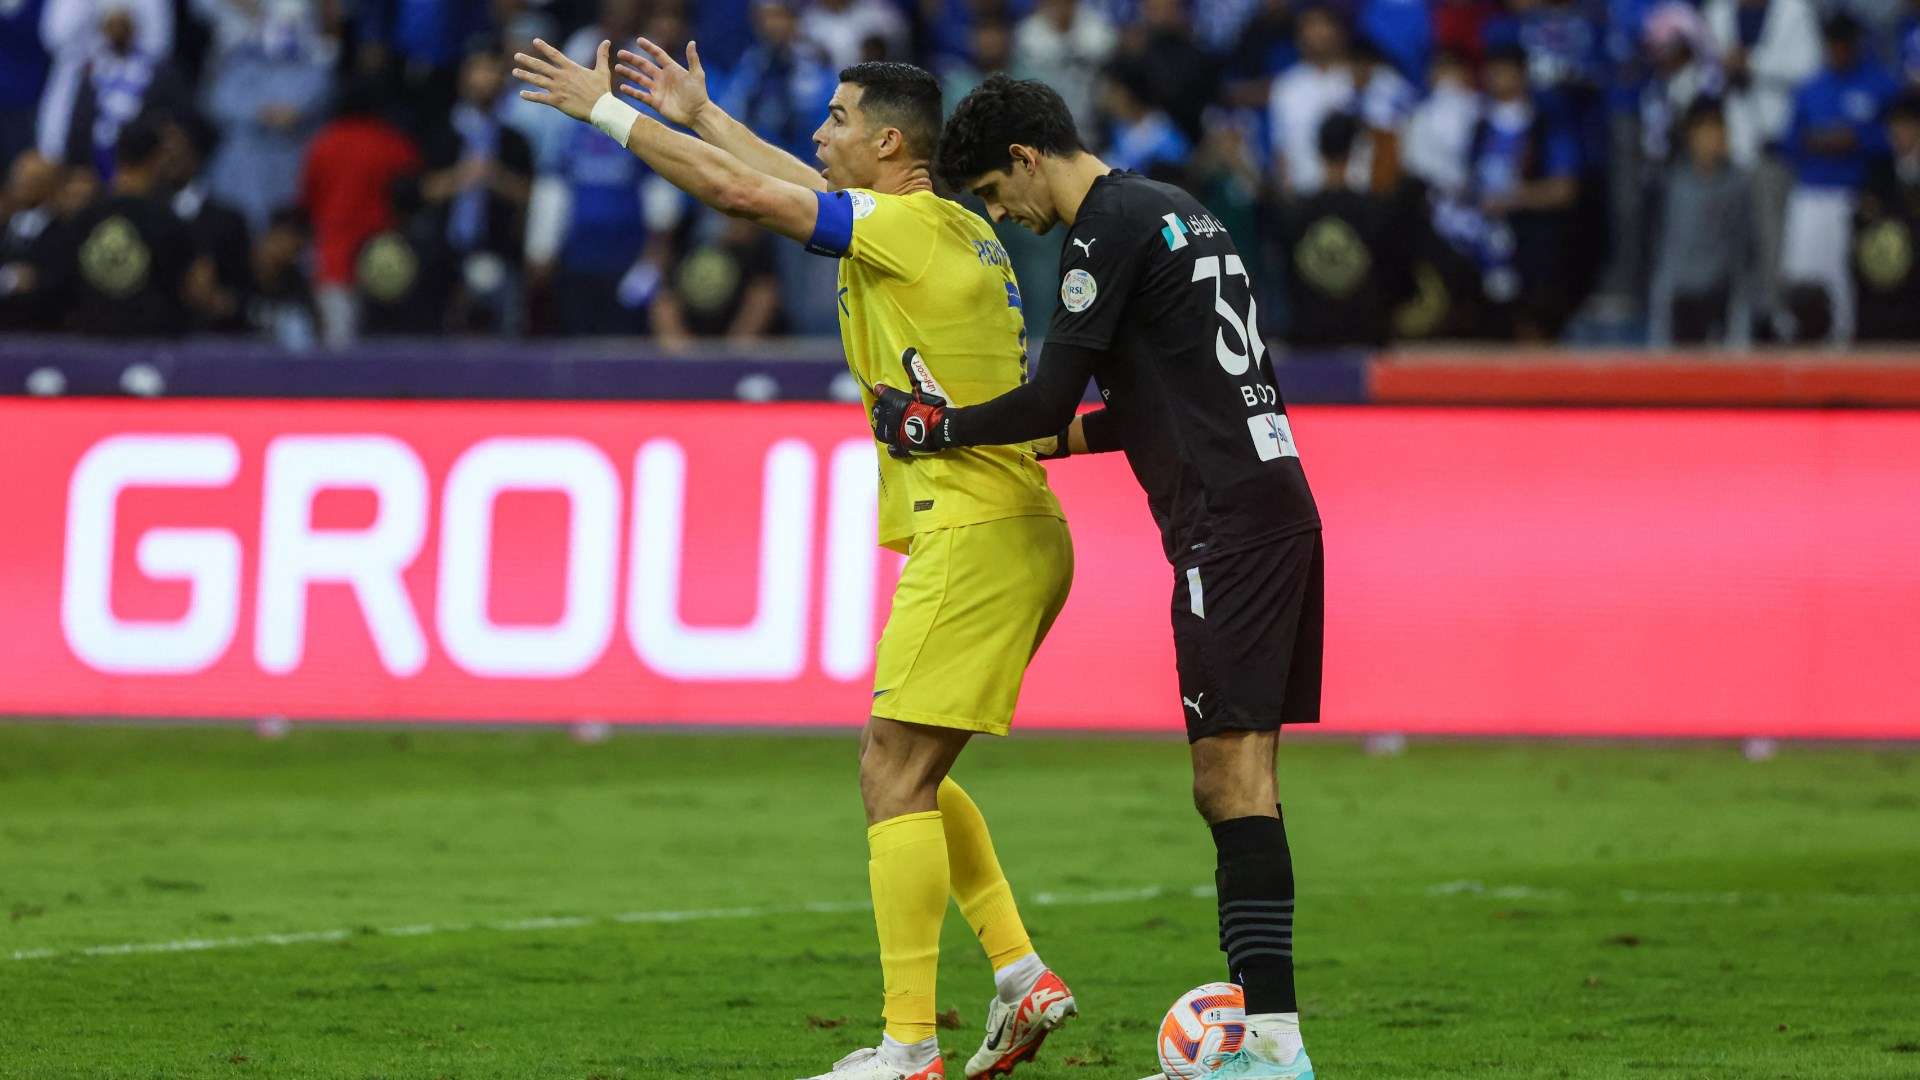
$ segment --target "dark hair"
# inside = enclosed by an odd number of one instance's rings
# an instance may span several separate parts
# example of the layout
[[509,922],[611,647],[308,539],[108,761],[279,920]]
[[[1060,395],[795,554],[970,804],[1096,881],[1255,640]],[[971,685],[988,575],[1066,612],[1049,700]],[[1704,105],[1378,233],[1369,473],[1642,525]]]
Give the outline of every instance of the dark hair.
[[1523,47],[1515,43],[1505,43],[1488,49],[1484,59],[1484,65],[1505,64],[1520,67],[1524,73],[1528,66],[1528,57]]
[[843,69],[839,74],[839,81],[862,87],[860,109],[871,117],[902,132],[908,152],[920,159],[931,161],[935,155],[940,133],[942,102],[940,84],[930,72],[910,64],[886,61],[869,61]]
[[1861,34],[1861,23],[1847,12],[1841,11],[1830,16],[1823,21],[1821,29],[1823,42],[1828,45],[1839,44],[1854,45]]
[[140,116],[123,126],[117,136],[114,149],[115,162],[121,167],[139,168],[153,163],[161,152],[164,141],[166,119],[157,115],[149,113]]
[[1690,130],[1702,124],[1709,123],[1724,125],[1726,121],[1721,100],[1709,95],[1704,95],[1694,101],[1685,114],[1683,122],[1683,130]]
[[269,230],[285,228],[294,230],[304,235],[310,231],[310,223],[307,213],[298,206],[286,205],[276,209],[271,213],[268,224]]
[[1317,147],[1321,158],[1332,161],[1343,161],[1349,159],[1360,132],[1359,124],[1352,114],[1345,112],[1334,112],[1323,121],[1317,134]]
[[1066,158],[1084,150],[1070,111],[1058,92],[1039,80],[1018,80],[999,73],[985,80],[959,103],[942,132],[937,171],[948,184],[958,188],[989,172],[1011,166],[1010,145],[1019,144],[1031,147],[1044,154]]

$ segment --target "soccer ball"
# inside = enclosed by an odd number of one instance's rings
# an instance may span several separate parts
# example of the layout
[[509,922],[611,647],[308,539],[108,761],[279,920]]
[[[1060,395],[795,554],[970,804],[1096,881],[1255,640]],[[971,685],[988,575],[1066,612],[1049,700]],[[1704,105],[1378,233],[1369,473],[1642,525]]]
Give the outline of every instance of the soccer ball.
[[1208,1060],[1216,1055],[1229,1054],[1239,1049],[1246,1035],[1244,996],[1241,987],[1232,983],[1214,982],[1195,988],[1176,1001],[1163,1020],[1158,1036],[1158,1054],[1164,1075],[1170,1080],[1198,1080],[1209,1071]]

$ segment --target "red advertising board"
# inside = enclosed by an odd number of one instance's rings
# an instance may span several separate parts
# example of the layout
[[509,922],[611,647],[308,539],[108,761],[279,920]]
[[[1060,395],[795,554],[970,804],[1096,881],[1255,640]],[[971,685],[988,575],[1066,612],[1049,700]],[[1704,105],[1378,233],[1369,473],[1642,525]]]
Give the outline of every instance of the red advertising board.
[[[874,546],[874,451],[855,409],[828,405],[0,400],[0,442],[9,476],[0,542],[0,714],[846,725],[862,721],[875,641],[899,558]],[[1559,410],[1321,407],[1295,409],[1294,428],[1328,528],[1327,730],[1625,735],[1920,737],[1920,412]],[[1180,731],[1167,620],[1173,582],[1138,489],[1118,455],[1056,463],[1050,471],[1073,525],[1079,566],[1072,600],[1027,678],[1017,727]]]

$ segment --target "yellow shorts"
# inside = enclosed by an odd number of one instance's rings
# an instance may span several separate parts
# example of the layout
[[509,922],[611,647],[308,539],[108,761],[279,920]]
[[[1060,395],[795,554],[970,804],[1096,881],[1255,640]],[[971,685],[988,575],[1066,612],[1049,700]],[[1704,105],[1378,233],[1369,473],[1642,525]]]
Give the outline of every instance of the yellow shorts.
[[1008,732],[1027,665],[1065,603],[1073,574],[1073,551],[1066,522],[1052,516],[1020,516],[915,534],[877,651],[872,716],[904,722],[1004,735]]

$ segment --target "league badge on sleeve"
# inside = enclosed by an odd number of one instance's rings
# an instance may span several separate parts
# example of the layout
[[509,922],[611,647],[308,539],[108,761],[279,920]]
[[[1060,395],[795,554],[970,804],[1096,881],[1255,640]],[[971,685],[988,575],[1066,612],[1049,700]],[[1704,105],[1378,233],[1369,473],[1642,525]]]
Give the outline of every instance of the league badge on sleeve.
[[1097,282],[1093,275],[1083,269],[1075,268],[1067,273],[1062,280],[1060,295],[1061,302],[1068,311],[1076,313],[1085,312],[1097,299]]
[[851,202],[853,218],[857,220],[870,216],[877,208],[877,201],[871,193],[860,190],[851,190],[848,195]]

